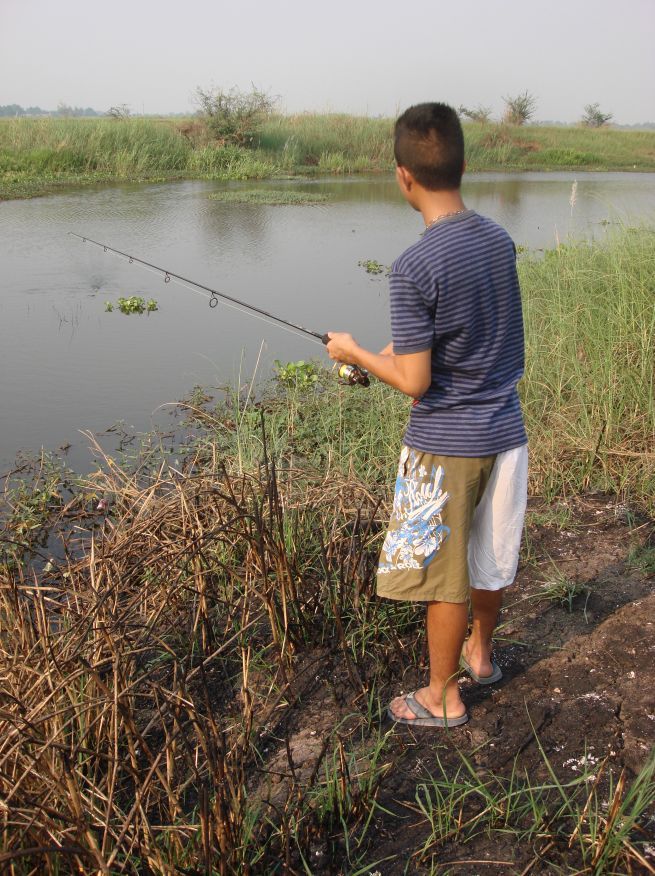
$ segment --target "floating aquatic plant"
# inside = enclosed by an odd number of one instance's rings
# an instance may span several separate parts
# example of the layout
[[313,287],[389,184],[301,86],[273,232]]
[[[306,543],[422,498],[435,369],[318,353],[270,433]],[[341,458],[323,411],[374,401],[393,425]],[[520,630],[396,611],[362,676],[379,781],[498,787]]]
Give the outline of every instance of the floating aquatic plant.
[[359,260],[358,265],[364,268],[367,273],[374,275],[378,275],[386,272],[387,276],[390,272],[390,268],[375,260],[369,259],[365,260]]
[[324,193],[290,190],[253,189],[237,189],[213,192],[209,195],[210,199],[224,202],[250,204],[279,205],[311,205],[328,201],[330,196]]
[[[158,310],[158,304],[156,300],[151,298],[147,300],[140,296],[132,296],[128,298],[119,297],[116,305],[119,310],[126,315],[148,313]],[[113,312],[114,306],[110,300],[105,303],[105,312]]]

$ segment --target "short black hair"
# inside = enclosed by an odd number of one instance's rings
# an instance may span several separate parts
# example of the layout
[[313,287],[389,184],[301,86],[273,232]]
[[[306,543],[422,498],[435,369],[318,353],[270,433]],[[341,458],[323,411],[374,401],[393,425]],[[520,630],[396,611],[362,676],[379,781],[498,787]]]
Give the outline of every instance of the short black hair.
[[396,121],[394,132],[394,153],[397,164],[408,169],[420,185],[429,190],[454,190],[460,187],[464,164],[464,140],[462,128],[457,112],[447,104],[434,102],[414,105],[405,111]]

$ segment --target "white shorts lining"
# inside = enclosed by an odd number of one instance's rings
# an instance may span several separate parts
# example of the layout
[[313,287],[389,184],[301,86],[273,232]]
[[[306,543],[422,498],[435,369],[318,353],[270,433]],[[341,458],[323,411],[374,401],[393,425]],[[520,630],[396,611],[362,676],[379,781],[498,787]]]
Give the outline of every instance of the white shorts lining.
[[512,584],[517,570],[527,499],[528,445],[523,446],[498,454],[483,495],[475,511],[469,536],[468,551],[468,563],[470,583],[473,589],[492,591],[500,590]]

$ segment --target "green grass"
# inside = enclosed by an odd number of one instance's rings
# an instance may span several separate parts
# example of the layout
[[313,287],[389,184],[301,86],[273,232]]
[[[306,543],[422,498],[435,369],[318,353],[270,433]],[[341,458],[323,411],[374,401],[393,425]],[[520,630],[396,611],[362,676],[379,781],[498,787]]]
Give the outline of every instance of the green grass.
[[652,170],[655,165],[655,132],[614,130],[610,128],[592,129],[581,127],[550,127],[534,126],[516,127],[503,125],[470,123],[465,125],[467,164],[469,171],[494,170],[584,170],[588,171],[629,170]]
[[538,739],[537,744],[552,781],[538,783],[526,773],[522,775],[515,768],[509,777],[486,775],[461,753],[462,766],[454,773],[443,766],[438,757],[427,781],[417,786],[416,803],[430,830],[423,847],[415,855],[419,862],[437,865],[438,858],[434,851],[452,841],[462,845],[481,834],[503,834],[524,846],[536,849],[535,862],[558,844],[573,850],[583,868],[555,869],[553,860],[553,873],[587,873],[593,876],[623,873],[626,863],[635,852],[643,857],[644,833],[640,828],[655,800],[655,786],[652,781],[655,768],[655,759],[652,755],[624,794],[623,778],[610,784],[607,801],[603,801],[597,786],[597,777],[604,768],[604,764],[594,773],[584,757],[580,775],[569,781],[560,781]]
[[[265,123],[251,149],[212,141],[200,119],[28,119],[0,119],[0,199],[28,197],[71,186],[116,181],[146,181],[196,177],[223,180],[265,179],[287,174],[319,175],[393,171],[392,134],[393,120],[342,114],[274,115]],[[468,170],[655,170],[655,132],[531,126],[515,127],[498,124],[464,123]]]
[[532,491],[549,499],[594,489],[606,490],[653,508],[655,491],[655,308],[655,234],[654,230],[624,228],[603,242],[575,243],[547,252],[543,258],[524,258],[518,263],[523,293],[526,331],[526,370],[521,390],[531,447]]
[[[544,257],[521,257],[519,268],[523,294],[526,335],[526,371],[520,387],[530,445],[530,492],[548,501],[594,490],[607,491],[650,512],[655,508],[655,313],[655,231],[625,228],[609,236],[604,242],[578,243],[547,252]],[[389,480],[389,465],[397,453],[410,409],[406,398],[375,380],[369,389],[339,386],[330,372],[319,372],[319,379],[309,393],[290,385],[283,402],[265,401],[273,456],[305,461],[320,470],[329,465],[343,472],[353,471],[367,482],[384,483]],[[259,411],[234,399],[233,419],[239,426],[234,432],[219,431],[216,438],[227,453],[235,453],[246,468],[261,454]],[[557,525],[563,526],[568,518],[563,511]]]

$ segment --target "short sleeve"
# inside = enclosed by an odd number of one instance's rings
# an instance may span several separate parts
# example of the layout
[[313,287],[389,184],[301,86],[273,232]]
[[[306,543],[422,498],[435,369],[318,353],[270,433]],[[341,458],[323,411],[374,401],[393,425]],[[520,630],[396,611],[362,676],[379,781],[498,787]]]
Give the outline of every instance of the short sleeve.
[[434,315],[433,308],[429,306],[424,295],[414,281],[402,273],[392,272],[390,276],[390,309],[392,336],[394,353],[403,354],[420,352],[432,348],[434,339]]

